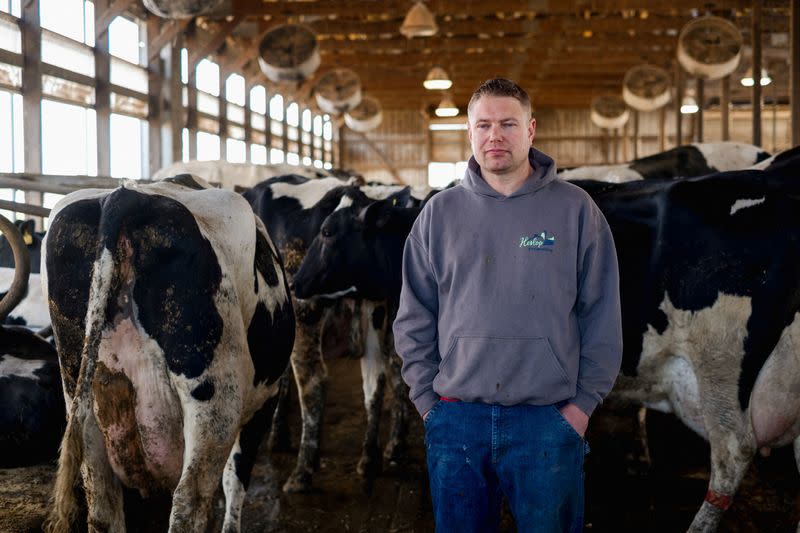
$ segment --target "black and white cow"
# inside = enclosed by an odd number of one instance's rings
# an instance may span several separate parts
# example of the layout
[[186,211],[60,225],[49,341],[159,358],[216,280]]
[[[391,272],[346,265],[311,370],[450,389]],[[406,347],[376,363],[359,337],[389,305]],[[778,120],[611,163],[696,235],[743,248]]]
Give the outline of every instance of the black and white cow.
[[[255,213],[261,217],[285,259],[287,273],[291,277],[300,265],[310,244],[326,217],[335,210],[356,201],[365,201],[367,197],[354,186],[343,186],[341,181],[332,178],[312,180],[299,176],[291,175],[269,179],[242,194],[251,204]],[[344,303],[336,298],[314,298],[294,301],[297,317],[297,336],[291,362],[299,394],[302,419],[301,441],[296,466],[283,488],[288,492],[310,490],[313,472],[318,462],[322,415],[325,399],[327,372],[320,348],[320,338],[325,324],[335,312],[333,307]],[[350,329],[355,351],[361,358],[363,384],[368,417],[364,446],[357,470],[366,476],[367,488],[378,467],[377,448],[377,432],[380,410],[377,398],[382,401],[385,381],[383,361],[388,350],[393,350],[389,341],[390,325],[384,304],[369,301],[365,302],[348,298],[346,303],[354,305]],[[402,449],[402,437],[407,418],[401,408],[393,411],[391,435],[384,454],[388,460],[396,460]],[[381,190],[375,194],[391,195],[393,202],[408,203],[409,195],[406,189]],[[403,383],[399,376],[389,373],[389,379],[393,391],[402,391]]]
[[[35,224],[33,220],[18,221],[14,222],[21,234],[28,251],[30,259],[30,272],[39,274],[40,270],[41,245],[45,232],[35,232]],[[9,243],[5,237],[0,237],[0,267],[5,268],[14,268],[13,252]]]
[[588,179],[611,182],[624,182],[645,179],[655,179],[700,176],[722,171],[738,170],[750,167],[768,158],[770,154],[755,146],[747,144],[727,141],[712,143],[695,143],[678,147],[624,164],[588,166],[559,171],[559,177],[568,180]]
[[[711,476],[708,493],[689,530],[714,532],[758,448],[793,444],[800,469],[800,196],[800,156],[778,159],[766,169],[718,173],[703,177],[674,180],[654,180],[625,183],[576,182],[594,198],[612,227],[620,265],[624,343],[623,375],[619,379],[613,394],[677,415],[686,425],[711,442]],[[413,222],[415,211],[378,203],[357,212],[333,214],[324,224],[294,280],[294,291],[301,296],[338,289],[352,284],[364,291],[384,285],[399,289],[401,244]]]
[[[34,220],[27,220],[14,222],[20,232],[27,249],[30,260],[30,276],[27,290],[22,301],[18,303],[3,323],[10,325],[22,325],[34,330],[40,330],[49,325],[49,317],[47,307],[41,291],[40,270],[41,244],[44,237],[44,232],[34,232]],[[4,296],[14,277],[14,263],[12,250],[6,238],[0,236],[0,297]]]
[[54,208],[44,246],[43,287],[48,298],[68,409],[68,424],[62,445],[49,531],[68,531],[76,513],[74,486],[82,474],[91,530],[124,531],[122,486],[137,489],[144,496],[163,491],[172,492],[170,531],[204,531],[215,491],[221,480],[226,499],[223,531],[239,531],[241,506],[258,446],[273,413],[277,382],[288,362],[294,338],[294,315],[281,260],[262,224],[241,196],[230,191],[210,188],[200,180],[184,175],[162,182],[112,190],[82,190],[66,196]]
[[[58,361],[54,347],[43,339],[25,328],[0,325],[0,467],[11,467],[27,465],[51,459],[56,456],[65,423],[63,395],[59,375]],[[10,235],[6,242],[12,254],[11,260],[19,267],[14,271],[15,279],[0,303],[0,319],[4,318],[21,301],[28,280],[29,260],[23,237],[16,226],[0,216],[0,230]]]

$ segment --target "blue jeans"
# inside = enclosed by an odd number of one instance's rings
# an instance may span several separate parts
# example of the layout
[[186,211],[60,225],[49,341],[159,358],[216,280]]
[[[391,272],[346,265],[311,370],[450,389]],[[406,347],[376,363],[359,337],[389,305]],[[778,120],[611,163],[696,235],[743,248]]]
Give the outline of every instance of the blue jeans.
[[584,484],[583,462],[589,446],[563,417],[555,406],[536,406],[528,405],[506,406],[439,400],[430,411],[424,423],[427,459],[436,531],[440,533],[492,532],[499,530],[501,498],[506,495],[519,532],[579,532],[583,530]]

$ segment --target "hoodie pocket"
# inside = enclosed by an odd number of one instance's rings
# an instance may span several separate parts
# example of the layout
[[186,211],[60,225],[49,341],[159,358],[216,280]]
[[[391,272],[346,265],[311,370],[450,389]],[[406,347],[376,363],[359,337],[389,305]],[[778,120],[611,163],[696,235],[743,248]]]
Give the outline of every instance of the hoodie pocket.
[[557,402],[574,395],[574,387],[554,353],[546,337],[516,337],[458,336],[453,339],[446,355],[440,364],[440,370],[434,381],[434,389],[442,394],[468,401],[479,401],[508,405],[520,403],[545,404]]

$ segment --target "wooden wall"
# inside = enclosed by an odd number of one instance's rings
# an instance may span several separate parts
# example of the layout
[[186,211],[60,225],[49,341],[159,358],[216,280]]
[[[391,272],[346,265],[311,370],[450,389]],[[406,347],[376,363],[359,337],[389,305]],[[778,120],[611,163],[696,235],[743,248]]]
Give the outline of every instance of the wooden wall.
[[[426,184],[428,162],[456,162],[468,159],[471,154],[466,131],[428,131],[429,120],[420,112],[386,111],[383,124],[377,129],[366,134],[366,140],[346,128],[342,128],[342,162],[344,167],[358,171],[369,180],[394,181],[392,173],[370,146],[370,142],[381,151],[403,181],[412,185]],[[634,114],[625,127],[612,132],[593,126],[587,109],[541,109],[536,111],[537,131],[534,146],[555,158],[560,168],[584,165],[620,163],[675,147],[676,122],[674,110],[670,108],[664,112],[663,141],[661,136],[660,111],[639,113],[638,146],[634,144]],[[790,112],[787,106],[765,105],[762,110],[762,145],[765,150],[776,153],[791,147]],[[730,113],[730,140],[749,144],[752,138],[752,112],[748,109],[733,109]],[[716,108],[703,112],[704,142],[722,141],[720,110]],[[697,141],[696,114],[682,116],[683,144]],[[465,122],[464,118],[453,119],[453,122]]]
[[409,185],[423,185],[427,183],[427,167],[430,160],[430,142],[427,117],[418,111],[384,110],[382,123],[378,128],[362,135],[342,126],[340,132],[341,166],[359,172],[368,180],[387,182],[401,181]]

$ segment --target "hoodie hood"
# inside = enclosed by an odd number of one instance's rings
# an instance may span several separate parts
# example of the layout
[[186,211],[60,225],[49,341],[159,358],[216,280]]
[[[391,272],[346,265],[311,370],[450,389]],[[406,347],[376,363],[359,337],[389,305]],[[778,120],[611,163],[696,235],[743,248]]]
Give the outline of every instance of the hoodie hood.
[[508,196],[502,194],[494,190],[485,180],[482,176],[480,167],[474,157],[470,157],[461,186],[477,194],[502,200],[532,194],[544,187],[556,178],[556,165],[553,159],[545,154],[531,147],[528,154],[529,161],[533,171],[518,189]]

